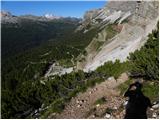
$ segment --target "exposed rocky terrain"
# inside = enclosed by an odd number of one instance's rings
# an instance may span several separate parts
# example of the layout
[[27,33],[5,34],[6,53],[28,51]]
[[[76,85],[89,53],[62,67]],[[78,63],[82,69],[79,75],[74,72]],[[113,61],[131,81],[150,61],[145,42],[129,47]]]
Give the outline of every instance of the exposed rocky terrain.
[[68,68],[64,68],[58,64],[54,63],[50,66],[50,67],[48,71],[46,72],[45,77],[53,76],[54,75],[58,75],[56,74],[61,75],[72,72],[73,71],[73,67]]
[[[83,118],[90,119],[123,119],[125,114],[125,107],[127,103],[127,99],[124,98],[120,93],[119,89],[117,89],[117,87],[128,80],[128,75],[125,73],[124,73],[117,79],[116,79],[113,77],[108,78],[107,80],[99,84],[92,88],[88,88],[86,92],[82,93],[80,93],[74,98],[72,98],[68,105],[65,108],[63,112],[59,114],[57,113],[53,113],[49,116],[48,117],[49,119],[53,118],[64,119],[85,119]],[[148,118],[158,118],[159,114],[158,111],[159,105],[160,104],[155,102],[152,108],[148,109],[147,114],[148,114]]]
[[[114,60],[119,59],[121,61],[126,61],[128,55],[141,47],[146,41],[147,37],[148,34],[152,32],[152,30],[156,28],[156,26],[158,19],[158,1],[108,1],[107,5],[104,8],[95,10],[89,11],[84,15],[84,18],[81,24],[78,28],[77,30],[84,30],[84,34],[89,30],[95,28],[95,27],[99,29],[99,34],[92,40],[95,41],[104,41],[101,45],[99,50],[96,50],[94,43],[92,41],[90,44],[86,49],[87,54],[86,56],[82,55],[82,56],[84,60],[81,62],[77,61],[77,67],[78,69],[82,69],[87,72],[95,70],[97,67],[102,65],[107,61],[111,60],[112,61],[116,61]],[[108,28],[109,29],[117,32],[111,33],[110,37],[108,37],[109,32]],[[106,28],[108,31],[105,32]],[[109,28],[107,27],[110,26]]]
[[[123,101],[122,97],[119,96],[119,92],[116,90],[115,89],[118,85],[128,80],[128,76],[124,73],[116,80],[112,77],[108,78],[106,81],[96,85],[95,87],[91,88],[89,88],[86,92],[82,93],[79,93],[76,98],[71,99],[71,102],[69,103],[61,114],[56,114],[55,118],[64,118],[68,119],[70,118],[74,119],[79,118],[79,119],[86,118],[96,118],[92,116],[95,114],[89,112],[94,112],[94,113],[96,112],[91,110],[94,109],[95,109],[101,113],[106,111],[103,111],[107,108],[121,107],[120,106]],[[105,97],[106,101],[108,101],[106,105],[102,106],[99,104],[100,105],[95,105],[96,100],[101,98],[104,97]],[[48,117],[50,118],[54,117],[54,113]]]

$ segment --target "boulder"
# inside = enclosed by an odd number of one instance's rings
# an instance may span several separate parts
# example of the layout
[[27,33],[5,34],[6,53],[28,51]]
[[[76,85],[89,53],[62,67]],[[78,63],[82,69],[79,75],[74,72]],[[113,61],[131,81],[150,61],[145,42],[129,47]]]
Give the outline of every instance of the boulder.
[[157,114],[155,113],[153,113],[152,117],[155,118],[157,118]]
[[156,104],[151,107],[154,109],[158,109],[159,108],[159,104]]
[[99,107],[100,105],[101,104],[97,104],[96,107]]
[[115,110],[119,109],[115,106],[112,108]]
[[109,119],[110,117],[111,119],[111,115],[108,113],[106,113],[105,118]]
[[128,103],[128,101],[125,101],[123,104],[123,106],[126,106]]

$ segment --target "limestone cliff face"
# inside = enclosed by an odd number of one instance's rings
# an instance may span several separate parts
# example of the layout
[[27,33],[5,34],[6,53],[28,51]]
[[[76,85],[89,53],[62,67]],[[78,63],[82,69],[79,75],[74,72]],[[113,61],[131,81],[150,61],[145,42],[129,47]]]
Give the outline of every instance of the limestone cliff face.
[[[159,5],[158,1],[108,1],[108,3],[103,7],[105,8],[89,11],[84,15],[84,18],[81,24],[77,29],[78,30],[83,30],[85,35],[85,33],[93,28],[99,29],[100,32],[96,36],[92,41],[88,47],[86,48],[87,56],[83,56],[85,60],[82,62],[77,62],[77,67],[78,69],[82,69],[87,72],[90,71],[95,70],[98,66],[102,65],[109,60],[114,61],[118,59],[123,62],[127,60],[127,56],[128,56],[130,52],[133,52],[141,47],[146,42],[147,36],[152,30],[156,28],[156,25],[158,21],[159,9]],[[97,51],[95,48],[94,50],[95,42],[99,43],[100,41],[104,41],[103,42]]]

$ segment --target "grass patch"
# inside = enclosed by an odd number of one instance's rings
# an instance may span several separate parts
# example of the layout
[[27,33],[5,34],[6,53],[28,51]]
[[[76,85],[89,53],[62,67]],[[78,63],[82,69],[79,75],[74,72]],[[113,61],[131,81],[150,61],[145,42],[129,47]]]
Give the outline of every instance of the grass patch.
[[[155,82],[147,81],[146,80],[143,84],[143,86],[142,91],[145,96],[149,97],[151,101],[153,101],[157,99],[158,99],[159,95],[159,84]],[[124,93],[128,88],[131,83],[132,85],[133,80],[130,79],[128,80],[124,83],[118,86],[118,88],[120,91],[121,96],[123,93],[124,95]]]
[[143,85],[143,86],[142,90],[145,96],[149,97],[151,101],[153,101],[159,98],[159,84],[155,82],[146,81]]
[[118,88],[120,90],[120,94],[123,95],[126,90],[127,90],[129,86],[129,85],[134,81],[130,79],[125,82],[119,85]]
[[114,110],[115,109],[110,108],[106,108],[105,113],[111,114]]
[[85,118],[87,118],[95,112],[96,112],[96,108],[93,108],[91,109],[86,113]]
[[107,108],[98,116],[101,118],[105,116],[107,114],[105,113],[112,114],[115,110],[111,108]]
[[97,41],[95,45],[96,51],[100,51],[100,47],[105,43],[102,41]]
[[117,31],[113,29],[113,25],[109,25],[105,28],[107,35],[106,36],[106,40],[110,39],[116,35],[117,33]]
[[104,41],[99,41],[97,40],[101,38],[99,38],[92,40],[92,41],[89,46],[88,46],[90,51],[94,51],[95,52],[99,50],[100,48],[104,43]]
[[100,104],[100,105],[105,103],[106,102],[107,102],[105,98],[106,97],[103,97],[95,101],[94,105],[95,103],[95,105]]
[[58,61],[61,66],[68,67],[72,67],[73,65],[70,59],[62,59]]

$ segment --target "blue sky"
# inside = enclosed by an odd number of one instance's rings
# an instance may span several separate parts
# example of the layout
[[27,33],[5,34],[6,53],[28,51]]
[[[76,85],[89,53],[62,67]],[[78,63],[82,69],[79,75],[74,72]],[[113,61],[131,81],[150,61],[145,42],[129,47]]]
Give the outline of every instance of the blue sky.
[[40,16],[46,14],[46,13],[55,14],[53,15],[68,17],[66,16],[79,17],[83,17],[85,11],[97,8],[102,8],[106,3],[106,1],[2,1],[1,4],[1,9],[7,11],[11,12],[12,14],[17,15],[31,14]]

